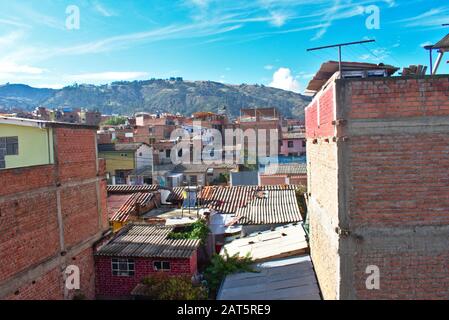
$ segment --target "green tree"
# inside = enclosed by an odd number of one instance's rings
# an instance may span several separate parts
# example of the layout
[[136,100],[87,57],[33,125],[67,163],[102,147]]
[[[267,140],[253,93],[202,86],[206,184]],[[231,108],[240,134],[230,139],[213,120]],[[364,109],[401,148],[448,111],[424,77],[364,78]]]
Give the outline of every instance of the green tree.
[[210,231],[205,220],[200,219],[185,227],[180,231],[174,231],[170,233],[168,237],[172,239],[199,239],[201,240],[201,244],[204,244]]

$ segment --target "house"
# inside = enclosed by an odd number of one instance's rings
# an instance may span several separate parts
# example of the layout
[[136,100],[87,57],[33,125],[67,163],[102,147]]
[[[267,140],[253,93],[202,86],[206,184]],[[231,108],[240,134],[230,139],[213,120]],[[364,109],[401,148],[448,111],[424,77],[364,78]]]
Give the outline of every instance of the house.
[[106,163],[106,169],[108,176],[108,182],[111,184],[152,184],[153,177],[144,170],[144,173],[136,174],[136,170],[140,170],[150,168],[153,166],[153,154],[152,149],[149,145],[142,143],[112,143],[110,144],[98,144],[98,150],[99,156],[105,159]]
[[145,277],[159,272],[163,272],[172,275],[181,275],[194,276],[197,272],[197,251],[201,241],[197,239],[170,239],[169,234],[174,231],[176,227],[133,223],[126,226],[110,241],[98,248],[95,254],[96,276],[96,288],[97,298],[129,298],[133,290]]
[[147,214],[151,212],[152,213],[165,206],[171,208],[172,203],[168,202],[167,200],[172,194],[172,190],[156,185],[108,185],[107,188],[108,196],[107,200],[108,208],[108,217],[114,231],[117,231],[129,222],[136,221],[147,221]]
[[[242,230],[243,234],[266,230],[289,223],[302,222],[302,216],[296,198],[296,191],[299,186],[287,185],[281,186],[237,186],[233,187],[221,186],[210,186],[202,188],[198,196],[198,200],[203,208],[207,208],[219,214],[231,214],[235,217],[233,224],[243,226]],[[224,241],[217,237],[217,241]]]
[[[95,298],[95,275],[93,257],[93,246],[109,229],[106,205],[105,163],[96,154],[96,127],[76,124],[51,122],[39,120],[0,117],[0,180],[2,184],[0,191],[0,300],[49,300],[72,299],[80,294],[89,300]],[[69,290],[63,286],[66,276],[65,272],[68,265],[78,268],[80,272],[80,290]]]
[[[312,101],[305,109],[306,119],[308,194],[308,215],[310,219],[310,241],[311,255],[324,299],[449,299],[449,270],[447,266],[449,251],[447,244],[449,224],[449,185],[448,172],[449,132],[448,120],[449,114],[449,75],[398,77],[390,76],[398,69],[390,66],[347,62],[342,63],[342,75],[338,71],[338,64],[329,62],[323,64],[307,88],[316,93]],[[380,274],[379,288],[374,280],[367,286],[369,274],[373,280]]]
[[306,145],[305,132],[304,131],[300,132],[282,132],[282,135],[280,149],[280,155],[287,156],[303,156],[306,152]]
[[231,171],[237,170],[237,166],[232,164],[227,164],[222,164],[180,164],[174,167],[170,175],[173,177],[179,175],[183,185],[200,186],[210,185],[215,184],[226,184],[228,178]]
[[287,184],[300,185],[307,186],[307,163],[288,163],[286,164],[271,164],[265,167],[264,173],[260,175],[260,185],[270,185]]

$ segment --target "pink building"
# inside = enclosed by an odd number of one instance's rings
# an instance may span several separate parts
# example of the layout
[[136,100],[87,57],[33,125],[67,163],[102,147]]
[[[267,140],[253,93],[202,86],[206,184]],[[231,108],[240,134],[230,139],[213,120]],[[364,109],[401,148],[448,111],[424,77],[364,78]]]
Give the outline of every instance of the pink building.
[[[96,275],[96,292],[97,298],[129,298],[133,289],[146,277],[159,272],[164,272],[170,275],[185,275],[192,276],[197,273],[197,250],[200,244],[200,240],[190,239],[172,239],[168,238],[174,227],[161,226],[146,224],[128,224],[114,238],[98,249],[95,255]],[[134,240],[138,237],[139,241]]]
[[280,154],[286,156],[300,156],[306,154],[306,144],[305,133],[301,132],[283,132],[282,135],[280,150]]

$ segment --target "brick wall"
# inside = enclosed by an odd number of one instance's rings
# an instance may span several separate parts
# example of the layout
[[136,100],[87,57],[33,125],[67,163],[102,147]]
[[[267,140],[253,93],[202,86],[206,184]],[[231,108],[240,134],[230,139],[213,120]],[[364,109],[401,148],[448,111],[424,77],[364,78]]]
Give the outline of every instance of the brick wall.
[[[447,236],[449,229],[449,180],[448,176],[449,132],[449,79],[446,75],[437,77],[340,80],[333,82],[317,96],[306,110],[307,147],[308,159],[309,209],[311,229],[311,253],[324,298],[357,299],[445,299],[449,298],[449,278]],[[322,101],[336,85],[336,113],[333,120],[342,119],[346,122],[331,122],[333,129],[325,130],[318,123],[317,109],[319,104],[321,120],[323,106],[331,103]],[[380,271],[380,290],[367,290],[365,283],[367,277],[366,268],[371,265],[378,266]]]
[[[94,265],[92,251],[92,245],[108,227],[106,201],[106,181],[104,181],[104,161],[99,162],[99,169],[97,173],[95,130],[79,127],[58,125],[54,130],[55,136],[56,164],[0,171],[0,181],[10,181],[0,189],[0,263],[0,298],[15,299],[70,299],[75,292],[64,292],[64,271],[66,266],[73,264],[79,266],[81,275],[81,292],[88,298],[94,298]],[[58,219],[58,210],[61,214]]]
[[153,261],[169,261],[170,263],[171,270],[167,273],[171,275],[192,275],[196,273],[197,269],[197,255],[195,252],[190,259],[185,259],[139,258],[133,258],[135,263],[135,272],[134,276],[116,276],[112,275],[112,268],[111,257],[96,257],[96,292],[98,297],[103,298],[125,298],[130,296],[131,292],[137,284],[141,282],[143,278],[156,273],[153,268]]

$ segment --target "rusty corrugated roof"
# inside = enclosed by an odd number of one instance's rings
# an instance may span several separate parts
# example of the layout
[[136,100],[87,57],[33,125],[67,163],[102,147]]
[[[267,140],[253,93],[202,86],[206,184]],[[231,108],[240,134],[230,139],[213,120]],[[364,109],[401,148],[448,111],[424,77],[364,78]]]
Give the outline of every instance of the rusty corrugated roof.
[[137,212],[139,207],[145,207],[148,203],[153,198],[154,194],[152,193],[144,193],[138,192],[130,195],[123,205],[111,216],[111,221],[123,222],[127,221],[130,215]]
[[143,224],[135,224],[133,223],[126,226],[108,243],[95,253],[98,256],[131,257],[177,258],[190,258],[199,246],[200,244],[200,239],[168,239],[168,235],[174,230],[174,227],[166,226]]

